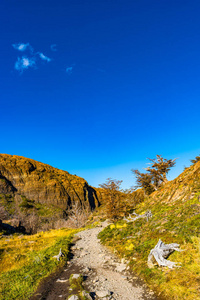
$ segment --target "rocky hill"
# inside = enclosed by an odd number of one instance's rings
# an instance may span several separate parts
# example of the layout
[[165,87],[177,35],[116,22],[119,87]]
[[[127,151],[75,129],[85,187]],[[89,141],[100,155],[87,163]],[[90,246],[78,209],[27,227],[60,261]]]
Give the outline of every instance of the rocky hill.
[[[136,205],[136,214],[143,216],[147,211],[151,210],[152,215],[149,219],[145,218],[132,218],[132,221],[121,220],[117,223],[113,224],[105,229],[100,236],[102,242],[110,247],[122,257],[130,262],[131,269],[147,281],[150,286],[166,299],[185,299],[189,300],[200,299],[199,280],[200,282],[200,269],[199,265],[200,257],[199,247],[200,243],[200,162],[197,162],[187,169],[175,179],[165,184],[155,192]],[[175,251],[169,258],[169,260],[178,264],[179,268],[168,269],[164,267],[160,267],[156,264],[152,267],[147,264],[148,256],[150,252],[157,244],[160,238],[166,244],[177,243],[183,251],[179,252]]]
[[95,189],[89,186],[87,182],[83,178],[70,174],[67,172],[54,168],[49,165],[26,158],[14,155],[0,154],[0,202],[1,206],[0,215],[0,220],[3,213],[3,218],[12,218],[17,215],[22,214],[30,214],[33,212],[44,217],[52,216],[54,215],[63,216],[68,208],[74,203],[78,203],[83,207],[92,210],[100,205]]
[[195,196],[200,198],[199,193],[200,195],[200,161],[195,164],[189,167],[175,179],[167,183],[157,191],[152,194],[151,196],[152,204],[159,201],[161,203],[175,204],[177,201],[182,202],[186,202],[191,199]]

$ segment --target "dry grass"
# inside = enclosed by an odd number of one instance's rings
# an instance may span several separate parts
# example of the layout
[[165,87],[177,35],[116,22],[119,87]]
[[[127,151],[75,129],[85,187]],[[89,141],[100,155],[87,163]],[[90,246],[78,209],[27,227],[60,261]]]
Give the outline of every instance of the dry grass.
[[[77,230],[61,229],[59,230],[54,230],[47,232],[43,232],[30,236],[19,236],[15,235],[11,237],[4,237],[0,239],[0,299],[10,300],[11,299],[28,299],[30,295],[34,292],[41,280],[55,270],[59,264],[64,264],[66,259],[68,259],[69,247],[72,237]],[[65,256],[59,263],[53,256],[58,254],[60,247]]]

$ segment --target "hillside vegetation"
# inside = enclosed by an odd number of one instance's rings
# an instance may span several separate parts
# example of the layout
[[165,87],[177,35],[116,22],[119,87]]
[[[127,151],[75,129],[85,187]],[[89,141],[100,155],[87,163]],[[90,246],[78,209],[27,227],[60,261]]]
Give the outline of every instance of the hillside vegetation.
[[[151,210],[153,217],[147,221],[145,217],[129,223],[122,220],[112,224],[102,231],[99,236],[102,242],[130,262],[131,269],[147,281],[150,286],[167,299],[182,299],[193,300],[200,299],[200,162],[197,163],[188,168],[179,176],[174,180],[165,184],[157,191],[153,193],[142,202],[136,205],[136,213],[140,214],[144,214],[147,210]],[[180,268],[171,269],[158,267],[150,268],[147,265],[147,260],[150,250],[155,247],[159,239],[166,243],[178,243],[183,252],[175,252],[170,256],[170,260],[181,264]]]

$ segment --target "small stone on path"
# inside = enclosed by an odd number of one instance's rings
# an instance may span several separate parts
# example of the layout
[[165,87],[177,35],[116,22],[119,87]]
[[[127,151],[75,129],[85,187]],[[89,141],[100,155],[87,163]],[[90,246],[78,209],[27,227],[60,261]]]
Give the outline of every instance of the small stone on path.
[[105,291],[97,291],[96,294],[98,297],[103,298],[111,295],[111,292],[107,290],[103,290]]
[[69,281],[66,279],[67,280],[57,279],[56,283],[57,282],[63,283]]
[[122,272],[126,269],[126,265],[124,264],[119,264],[118,266],[117,264],[116,271],[121,272]]
[[72,279],[78,279],[80,276],[80,274],[73,274],[72,277]]
[[78,296],[74,295],[73,295],[69,298],[67,299],[69,300],[79,300]]

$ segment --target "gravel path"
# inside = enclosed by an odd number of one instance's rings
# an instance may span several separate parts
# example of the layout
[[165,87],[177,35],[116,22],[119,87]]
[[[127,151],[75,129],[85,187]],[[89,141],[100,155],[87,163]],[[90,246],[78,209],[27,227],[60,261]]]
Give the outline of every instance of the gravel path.
[[79,266],[82,270],[83,275],[87,278],[85,283],[89,292],[93,292],[96,297],[95,299],[102,299],[105,294],[109,295],[106,299],[124,300],[157,299],[154,295],[152,291],[148,290],[143,283],[139,279],[128,272],[128,268],[125,262],[121,261],[112,253],[108,249],[101,245],[97,237],[98,233],[107,225],[106,221],[102,226],[80,232],[76,235],[80,238],[73,247],[74,254],[73,263]]
[[[98,233],[108,224],[105,222],[99,227],[85,230],[78,233],[75,238],[76,242],[71,248],[72,252],[72,258],[67,263],[65,267],[60,269],[55,273],[50,276],[43,281],[34,295],[28,300],[48,300],[67,299],[72,294],[70,290],[69,278],[71,274],[82,274],[84,278],[83,284],[86,291],[90,293],[89,299],[96,300],[143,300],[159,300],[145,285],[142,281],[128,271],[128,267],[126,263],[120,260],[111,252],[105,247],[101,245],[97,237]],[[77,299],[75,295],[68,299]]]

